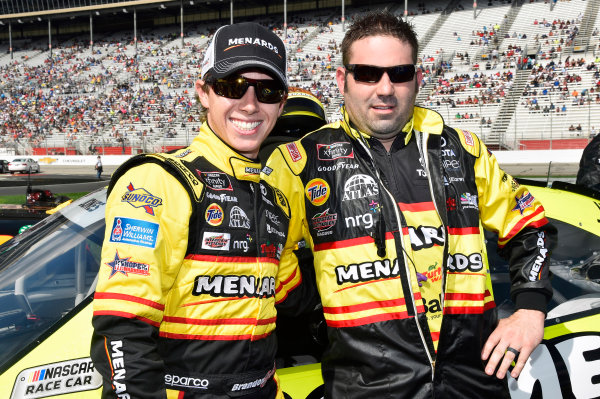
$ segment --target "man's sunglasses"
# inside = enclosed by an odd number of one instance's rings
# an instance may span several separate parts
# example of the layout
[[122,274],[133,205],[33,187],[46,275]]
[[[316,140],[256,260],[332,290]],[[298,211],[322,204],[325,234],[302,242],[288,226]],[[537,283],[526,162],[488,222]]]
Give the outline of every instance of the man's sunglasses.
[[392,83],[401,83],[411,81],[414,77],[416,70],[415,65],[411,64],[399,65],[388,67],[382,67],[360,64],[350,64],[345,66],[346,70],[352,73],[355,81],[367,83],[375,83],[379,82],[385,71]]
[[212,86],[215,93],[220,96],[232,99],[239,99],[243,97],[250,86],[254,86],[257,100],[262,103],[272,104],[281,102],[286,97],[286,91],[278,81],[274,80],[265,80],[253,79],[241,76],[234,76],[225,78],[210,80],[207,83]]

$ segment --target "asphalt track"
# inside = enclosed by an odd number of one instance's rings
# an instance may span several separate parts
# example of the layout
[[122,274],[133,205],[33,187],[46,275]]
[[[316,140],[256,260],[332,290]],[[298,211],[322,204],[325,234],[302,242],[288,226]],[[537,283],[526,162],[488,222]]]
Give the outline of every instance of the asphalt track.
[[0,174],[0,195],[14,195],[25,194],[29,179],[33,189],[45,189],[57,194],[75,192],[88,192],[107,185],[111,175],[118,166],[105,166],[100,180],[96,179],[96,174],[93,168],[83,168],[79,166],[50,166],[42,165],[40,173],[31,174],[30,178],[27,174]]
[[[30,178],[33,189],[46,189],[56,194],[64,193],[92,191],[100,187],[107,185],[111,175],[119,165],[105,165],[100,182],[96,177],[95,171],[91,167],[85,168],[78,166],[62,166],[42,165],[40,173],[32,174]],[[550,172],[551,180],[560,180],[574,183],[574,177],[577,173],[578,164],[564,163],[554,163],[550,165],[543,163],[538,164],[522,163],[523,164],[501,165],[506,172],[517,177],[534,178],[540,180],[546,180],[545,176]],[[12,175],[7,173],[0,175],[0,195],[15,195],[24,194],[28,183],[28,174],[18,174]]]

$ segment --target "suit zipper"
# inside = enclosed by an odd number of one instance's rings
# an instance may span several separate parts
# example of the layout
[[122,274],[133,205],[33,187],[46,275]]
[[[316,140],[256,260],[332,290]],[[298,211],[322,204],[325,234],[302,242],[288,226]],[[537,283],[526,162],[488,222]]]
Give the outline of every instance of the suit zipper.
[[410,270],[406,252],[404,249],[404,241],[402,229],[402,221],[395,198],[385,185],[384,185],[371,153],[367,146],[359,138],[358,142],[363,146],[370,158],[371,164],[374,170],[380,185],[384,190],[394,205],[393,207],[399,228],[401,251],[404,262],[405,271],[408,279],[408,286],[415,317],[414,318],[422,343],[424,349],[428,358],[431,368],[431,379],[434,380],[435,362],[432,357],[424,335],[418,319],[418,313],[414,298],[414,294],[410,277]]

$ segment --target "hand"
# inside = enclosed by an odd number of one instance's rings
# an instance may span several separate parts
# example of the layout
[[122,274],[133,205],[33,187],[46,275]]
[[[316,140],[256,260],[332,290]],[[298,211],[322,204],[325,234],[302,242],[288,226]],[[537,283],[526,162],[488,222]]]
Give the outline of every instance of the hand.
[[[501,319],[498,325],[489,337],[483,348],[481,356],[484,361],[490,358],[484,370],[487,375],[493,375],[500,361],[502,361],[496,373],[497,378],[501,379],[505,377],[508,369],[513,361],[517,357],[515,366],[511,373],[512,378],[518,377],[530,355],[543,338],[545,313],[535,310],[520,309],[506,319]],[[512,352],[506,349],[510,347],[515,349],[519,352],[518,356]]]

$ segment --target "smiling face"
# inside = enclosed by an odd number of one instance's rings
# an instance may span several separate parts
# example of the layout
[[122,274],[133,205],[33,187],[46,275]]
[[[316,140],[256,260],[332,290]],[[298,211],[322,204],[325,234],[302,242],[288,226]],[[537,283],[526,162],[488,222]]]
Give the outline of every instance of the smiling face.
[[[336,70],[336,77],[339,88],[344,97],[345,107],[352,122],[363,132],[380,139],[388,139],[398,134],[411,117],[416,96],[418,92],[418,83],[421,79],[421,72],[417,71],[413,80],[401,83],[392,83],[385,72],[378,83],[365,83],[355,81],[352,73],[341,67]],[[413,64],[412,49],[408,43],[391,36],[376,35],[363,38],[352,43],[349,54],[348,64],[363,64],[384,67],[406,64]]]
[[[257,157],[260,146],[271,131],[278,117],[282,112],[285,100],[280,103],[270,104],[261,103],[256,99],[255,88],[251,85],[241,99],[231,99],[217,95],[211,87],[207,91],[203,90],[204,81],[198,80],[196,84],[196,91],[203,106],[208,109],[207,120],[210,127],[221,139],[240,154],[252,159]],[[252,79],[272,80],[270,76],[262,72],[254,71],[246,71],[238,74],[244,77]]]

